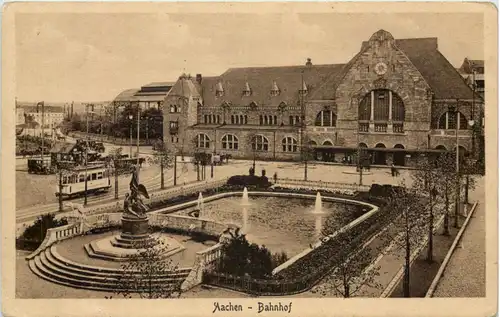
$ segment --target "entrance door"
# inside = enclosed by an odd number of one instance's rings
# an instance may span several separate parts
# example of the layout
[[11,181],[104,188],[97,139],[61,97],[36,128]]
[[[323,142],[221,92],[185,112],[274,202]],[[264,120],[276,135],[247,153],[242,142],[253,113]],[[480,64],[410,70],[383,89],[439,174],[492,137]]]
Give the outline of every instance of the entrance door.
[[[395,166],[404,166],[405,164],[405,152],[403,151],[396,151],[398,152],[394,152],[393,158],[393,162]],[[404,149],[404,146],[400,144],[396,144],[394,147],[394,148],[399,149]]]
[[[375,151],[374,160],[374,164],[377,165],[386,165],[386,152],[384,151]],[[386,148],[384,144],[380,143],[376,145],[375,148]]]

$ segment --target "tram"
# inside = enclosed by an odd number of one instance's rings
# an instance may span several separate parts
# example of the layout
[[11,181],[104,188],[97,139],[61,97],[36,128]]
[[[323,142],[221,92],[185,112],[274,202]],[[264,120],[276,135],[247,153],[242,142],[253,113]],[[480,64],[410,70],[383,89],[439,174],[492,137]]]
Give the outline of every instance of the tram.
[[111,187],[111,185],[109,169],[102,165],[97,165],[93,166],[88,166],[86,172],[84,167],[78,167],[72,170],[66,175],[62,175],[62,185],[61,191],[59,185],[56,186],[56,197],[61,195],[65,198],[72,198],[84,195],[85,191],[85,174],[87,174],[87,194],[96,194],[102,192],[108,192]]

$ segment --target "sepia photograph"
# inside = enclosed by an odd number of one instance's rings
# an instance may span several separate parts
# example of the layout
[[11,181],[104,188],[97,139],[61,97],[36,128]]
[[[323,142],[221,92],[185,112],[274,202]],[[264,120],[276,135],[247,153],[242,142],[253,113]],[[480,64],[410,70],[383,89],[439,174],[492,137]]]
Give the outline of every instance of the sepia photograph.
[[167,307],[174,316],[218,315],[319,316],[352,314],[394,316],[421,315],[492,316],[497,310],[498,202],[497,89],[498,85],[497,10],[493,5],[474,3],[154,3],[21,3],[4,5],[2,115],[2,289],[5,315],[61,316],[118,315],[161,316]]

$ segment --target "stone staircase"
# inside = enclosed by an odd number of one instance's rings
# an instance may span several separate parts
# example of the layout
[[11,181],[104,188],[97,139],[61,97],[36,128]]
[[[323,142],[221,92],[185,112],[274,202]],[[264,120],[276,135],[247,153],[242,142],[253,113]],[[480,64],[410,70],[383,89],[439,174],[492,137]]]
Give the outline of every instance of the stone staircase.
[[[29,261],[29,267],[36,275],[51,282],[75,288],[112,292],[123,288],[124,273],[120,268],[108,268],[91,266],[73,262],[68,259],[63,258],[57,251],[55,245],[46,249]],[[182,269],[155,276],[151,282],[154,288],[164,288],[169,285],[173,286],[184,281],[190,272],[192,268],[182,268]],[[141,291],[149,291],[145,289]]]

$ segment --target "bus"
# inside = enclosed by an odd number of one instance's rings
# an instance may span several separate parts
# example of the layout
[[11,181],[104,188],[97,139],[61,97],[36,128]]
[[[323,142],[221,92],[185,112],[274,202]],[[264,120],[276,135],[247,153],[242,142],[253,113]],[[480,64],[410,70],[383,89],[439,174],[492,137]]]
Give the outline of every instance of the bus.
[[87,194],[95,194],[108,192],[111,187],[111,185],[109,169],[102,165],[99,166],[88,166],[86,173],[84,167],[79,167],[74,169],[66,175],[62,175],[62,187],[60,191],[59,183],[56,187],[56,198],[60,195],[69,199],[76,197],[85,195],[85,172],[87,175]]

